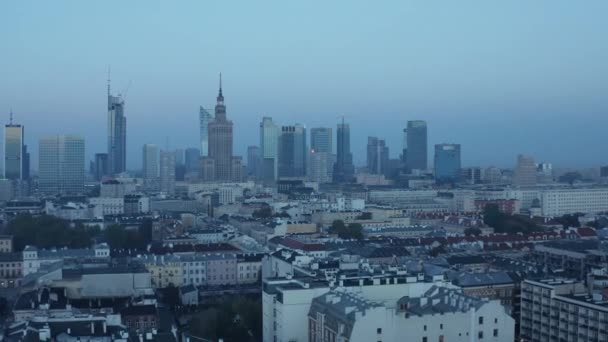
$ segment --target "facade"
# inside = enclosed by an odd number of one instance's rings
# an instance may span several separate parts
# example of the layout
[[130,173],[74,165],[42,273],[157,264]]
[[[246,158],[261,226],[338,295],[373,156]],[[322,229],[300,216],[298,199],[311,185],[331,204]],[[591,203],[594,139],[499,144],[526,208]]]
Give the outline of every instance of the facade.
[[206,256],[207,262],[207,286],[224,286],[237,284],[237,260],[235,254],[229,254],[223,253],[221,254],[212,254]]
[[208,125],[213,119],[211,114],[204,108],[200,105],[199,112],[200,134],[201,147],[200,148],[200,156],[208,156],[209,139],[208,130]]
[[314,149],[310,149],[308,156],[308,169],[307,174],[308,180],[319,183],[329,183],[332,181],[333,157],[330,153],[326,152],[318,151]]
[[306,172],[306,130],[300,123],[293,126],[282,126],[279,141],[278,170],[278,174],[279,178],[284,177],[304,177]]
[[407,149],[404,151],[406,164],[406,168],[408,171],[417,170],[426,170],[428,166],[427,131],[427,126],[426,121],[418,120],[413,121],[408,121],[405,135],[407,143]]
[[170,195],[174,194],[175,190],[175,168],[176,164],[174,151],[160,151],[160,190],[165,193]]
[[235,182],[239,182],[243,181],[244,177],[243,172],[244,168],[242,158],[241,156],[234,156],[232,157],[231,166],[231,181]]
[[96,153],[95,156],[93,172],[93,177],[94,175],[95,180],[100,181],[104,178],[103,177],[108,175],[109,174],[108,163],[108,154],[106,153]]
[[204,182],[211,182],[215,180],[215,161],[213,158],[207,157],[201,157],[200,161],[201,167],[200,179]]
[[215,180],[222,181],[230,181],[232,177],[233,138],[233,123],[227,119],[226,112],[226,107],[224,103],[224,98],[222,93],[221,76],[220,74],[220,82],[219,93],[217,97],[217,103],[215,107],[215,118],[209,122],[208,128],[209,138],[209,150],[208,156],[214,160],[215,164]]
[[522,340],[534,342],[541,341],[555,342],[568,341],[608,341],[608,307],[600,296],[589,296],[583,283],[572,280],[557,279],[537,281],[527,280],[522,281],[521,298],[520,335]]
[[263,254],[246,254],[242,255],[237,255],[237,280],[238,284],[243,285],[260,283],[261,279],[262,267],[262,262]]
[[367,150],[367,169],[370,174],[381,174],[385,175],[387,174],[389,158],[389,150],[386,145],[385,140],[374,137],[368,137]]
[[535,162],[533,157],[529,156],[522,155],[518,155],[517,160],[517,164],[515,170],[513,182],[514,185],[520,187],[526,187],[535,186],[537,182],[537,171]]
[[540,191],[540,198],[541,208],[543,216],[552,217],[560,216],[565,214],[584,213],[598,213],[608,211],[608,188],[586,188],[575,189],[553,189]]
[[466,184],[474,185],[475,184],[480,184],[482,181],[482,171],[480,167],[469,167],[461,169],[460,176],[460,181]]
[[9,124],[5,125],[4,136],[4,179],[19,180],[25,179],[23,173],[24,131],[24,126],[12,123],[12,111],[11,113],[11,120]]
[[82,193],[84,189],[84,139],[78,136],[72,135],[60,135],[41,138],[39,142],[39,190],[44,193]]
[[274,123],[270,117],[263,117],[262,121],[260,124],[260,145],[261,179],[265,181],[276,181],[278,174],[278,157],[279,149],[278,145],[280,133],[279,127]]
[[348,182],[352,180],[354,176],[354,168],[350,144],[350,128],[348,124],[345,123],[343,118],[342,123],[338,124],[337,131],[337,154],[336,161],[334,168],[333,178],[334,182]]
[[461,168],[461,153],[460,144],[437,144],[435,147],[434,164],[436,181],[440,183],[455,182],[459,179]]
[[109,173],[113,175],[121,173],[126,170],[126,148],[127,120],[124,114],[124,101],[121,96],[112,96],[110,92],[110,85],[108,80],[108,152],[108,163]]
[[260,173],[260,148],[257,146],[248,146],[247,151],[247,175],[254,178],[258,177]]
[[330,154],[333,153],[333,143],[332,128],[311,128],[310,133],[310,149],[319,152],[326,152]]
[[493,341],[510,342],[514,340],[514,321],[497,301],[488,301],[468,296],[455,289],[434,286],[420,296],[404,295],[400,300],[385,302],[375,301],[344,291],[333,291],[314,299],[308,316],[309,342],[337,341],[361,342],[374,341],[396,342],[401,341]]
[[200,159],[201,153],[199,149],[195,148],[187,148],[185,151],[185,170],[186,174],[196,175],[197,178],[200,171]]
[[143,158],[142,162],[143,166],[142,168],[144,189],[149,191],[158,190],[159,188],[159,151],[157,146],[153,144],[144,144],[142,154]]

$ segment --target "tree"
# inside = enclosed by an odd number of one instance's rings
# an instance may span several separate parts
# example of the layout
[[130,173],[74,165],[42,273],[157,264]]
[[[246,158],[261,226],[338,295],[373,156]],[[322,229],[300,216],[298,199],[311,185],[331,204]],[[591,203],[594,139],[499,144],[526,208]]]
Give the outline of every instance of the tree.
[[346,239],[356,239],[360,240],[363,239],[363,228],[361,224],[357,223],[351,223],[347,226],[342,220],[335,220],[329,229],[330,234],[337,234],[339,238]]
[[542,230],[541,228],[534,223],[530,218],[518,215],[509,215],[501,212],[496,204],[489,204],[484,207],[483,217],[484,223],[491,227],[493,227],[496,233],[506,233],[510,234],[519,233],[528,233]]
[[255,218],[266,219],[271,217],[272,215],[272,209],[267,205],[264,206],[256,210],[252,213],[252,216]]
[[109,246],[113,249],[125,249],[128,237],[127,233],[124,227],[115,224],[110,226],[105,229],[104,233],[105,239]]
[[481,235],[481,229],[480,229],[476,227],[469,227],[464,230],[464,234],[467,236],[472,236],[470,235],[477,236]]
[[339,236],[345,234],[346,230],[346,228],[345,224],[343,220],[334,220],[332,223],[332,224],[329,229],[329,233],[333,234],[337,234]]
[[347,228],[347,233],[349,237],[348,238],[356,239],[358,240],[362,240],[363,238],[363,228],[361,224],[359,223],[350,223]]
[[43,215],[34,217],[28,214],[21,214],[10,221],[7,227],[7,233],[13,235],[14,243],[14,247],[16,251],[22,251],[26,245],[31,245],[42,249],[68,247],[71,248],[86,248],[91,246],[94,238],[99,234],[99,229],[87,227],[80,223],[71,226],[68,221],[53,216]]

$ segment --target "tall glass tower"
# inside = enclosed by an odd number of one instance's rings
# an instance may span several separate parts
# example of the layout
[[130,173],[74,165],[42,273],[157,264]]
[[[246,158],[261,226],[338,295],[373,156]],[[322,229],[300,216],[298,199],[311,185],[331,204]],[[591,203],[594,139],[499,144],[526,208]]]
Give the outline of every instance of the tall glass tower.
[[24,133],[24,127],[21,125],[13,123],[13,115],[11,111],[9,124],[5,125],[4,138],[4,178],[14,180],[19,180],[23,179],[23,157],[24,147],[23,143]]
[[200,155],[205,157],[208,156],[209,136],[208,131],[208,127],[209,123],[213,118],[212,116],[204,107],[200,106],[199,111],[200,135]]
[[59,135],[41,138],[39,142],[39,190],[44,193],[68,193],[73,194],[82,193],[84,189],[84,155],[85,147],[84,140],[81,136],[67,135]]
[[124,100],[120,95],[116,96],[112,96],[110,92],[110,82],[108,79],[108,91],[107,95],[108,99],[108,162],[109,174],[114,175],[126,171],[126,118],[124,115]]
[[406,167],[408,171],[415,170],[426,170],[428,166],[427,133],[427,125],[426,121],[418,120],[413,121],[408,121],[407,124],[406,143],[407,147],[406,156]]

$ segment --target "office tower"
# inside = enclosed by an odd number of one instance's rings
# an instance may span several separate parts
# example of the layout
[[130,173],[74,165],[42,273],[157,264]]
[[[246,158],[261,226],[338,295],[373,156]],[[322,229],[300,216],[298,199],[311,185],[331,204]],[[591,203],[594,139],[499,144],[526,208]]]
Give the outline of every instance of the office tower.
[[200,156],[208,156],[209,137],[208,132],[208,126],[211,120],[213,119],[212,116],[204,107],[200,106],[199,111],[200,135]]
[[417,120],[415,121],[408,121],[406,130],[404,133],[407,145],[405,150],[406,160],[406,170],[410,172],[413,170],[426,170],[428,166],[427,157],[428,159],[427,142],[427,125],[425,121]]
[[350,182],[354,176],[354,169],[350,145],[350,129],[348,124],[344,123],[344,118],[341,123],[337,125],[337,153],[333,176],[334,182]]
[[270,117],[264,117],[260,125],[260,151],[262,180],[267,181],[274,181],[277,179],[278,171],[278,144],[280,132],[279,127],[274,123]]
[[260,177],[260,148],[257,146],[248,146],[247,153],[247,172],[248,176],[255,178],[253,179]]
[[200,161],[201,167],[200,179],[205,182],[211,182],[215,180],[215,160],[209,157],[201,157]]
[[200,169],[200,161],[201,153],[199,149],[195,148],[187,148],[185,151],[185,161],[186,173],[194,173],[198,174]]
[[142,162],[143,162],[142,168],[144,189],[150,191],[159,190],[159,151],[157,146],[153,144],[144,144],[142,152],[143,152],[142,157],[143,156]]
[[608,166],[601,166],[600,169],[600,177],[603,178],[608,178]]
[[184,160],[184,150],[182,149],[177,149],[174,151],[175,157],[175,177],[176,181],[184,181],[185,174],[186,172],[186,168]]
[[233,156],[232,159],[231,171],[232,173],[231,180],[234,182],[241,182],[243,179],[243,166],[242,157],[240,156]]
[[537,181],[540,183],[549,183],[553,182],[553,173],[552,164],[550,163],[542,162],[544,163],[539,163],[537,166]]
[[279,141],[279,148],[278,165],[279,177],[301,177],[305,176],[306,166],[306,130],[300,123],[293,126],[282,126]]
[[480,184],[482,179],[482,172],[480,167],[468,167],[462,169],[460,175],[462,183],[474,185],[475,184]]
[[27,180],[29,180],[30,176],[30,153],[28,152],[27,145],[23,145],[23,151],[22,155],[23,159],[22,168],[22,179]]
[[84,189],[84,171],[85,167],[84,148],[84,139],[78,136],[72,135],[56,135],[39,139],[39,189],[42,193],[53,194],[71,194],[82,193]]
[[100,181],[104,178],[103,177],[108,175],[108,154],[106,153],[96,153],[93,165],[93,169],[92,172],[95,179],[95,180]]
[[13,114],[11,110],[9,124],[5,125],[4,138],[4,178],[12,180],[19,180],[23,179],[23,156],[24,146],[23,142],[24,136],[24,127],[21,125],[13,123]]
[[369,173],[374,174],[378,174],[387,175],[389,156],[389,151],[384,140],[376,137],[368,137],[367,152],[367,168]]
[[127,122],[124,112],[124,101],[120,94],[117,96],[112,96],[110,90],[110,81],[108,78],[108,91],[107,95],[108,99],[108,164],[109,174],[112,175],[118,174],[126,170],[126,134],[127,130],[126,126]]
[[497,184],[501,182],[502,180],[502,172],[499,168],[495,167],[489,167],[485,169],[484,168],[483,176],[483,180],[485,183],[492,184]]
[[169,195],[173,195],[175,191],[175,151],[170,151],[160,150],[160,190],[165,193]]
[[309,180],[314,182],[323,183],[327,183],[331,182],[332,178],[332,173],[331,173],[333,157],[330,153],[318,151],[314,149],[310,149],[308,167],[307,175]]
[[232,167],[233,139],[233,123],[227,119],[226,112],[226,107],[224,103],[224,99],[222,91],[221,73],[220,76],[219,93],[217,97],[217,103],[215,107],[215,118],[208,124],[209,140],[209,157],[215,160],[215,179],[221,181],[230,181],[232,178],[231,165]]
[[311,128],[310,132],[311,140],[311,144],[310,148],[316,152],[326,152],[330,154],[333,152],[332,128]]
[[449,183],[457,181],[459,177],[461,168],[461,151],[460,144],[436,144],[435,147],[434,163],[435,171],[435,178],[438,183]]
[[518,155],[517,160],[517,164],[515,170],[513,182],[515,186],[524,187],[535,186],[537,182],[536,167],[533,157],[529,156],[522,155]]

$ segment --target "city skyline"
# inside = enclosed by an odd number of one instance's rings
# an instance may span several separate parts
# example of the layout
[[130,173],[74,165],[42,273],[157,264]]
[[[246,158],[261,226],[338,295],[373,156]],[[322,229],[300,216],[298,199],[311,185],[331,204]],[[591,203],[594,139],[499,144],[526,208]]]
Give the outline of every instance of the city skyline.
[[[280,124],[299,122],[309,127],[333,127],[344,114],[352,129],[352,150],[356,165],[364,164],[367,135],[385,139],[394,159],[401,147],[401,131],[408,120],[422,119],[429,124],[429,147],[442,142],[462,144],[464,165],[513,167],[516,154],[526,153],[559,166],[595,166],[607,163],[602,154],[601,128],[607,124],[605,94],[608,71],[602,62],[607,55],[600,26],[607,4],[593,1],[581,6],[542,2],[530,4],[517,1],[502,5],[499,12],[489,5],[445,4],[441,7],[393,3],[393,11],[355,2],[346,10],[352,15],[371,13],[368,24],[360,28],[350,22],[334,30],[331,13],[342,5],[333,3],[310,32],[302,32],[289,22],[295,17],[319,15],[313,5],[283,5],[277,25],[285,25],[285,31],[278,34],[271,24],[251,25],[251,43],[260,46],[250,57],[242,53],[249,45],[229,44],[249,21],[250,8],[244,4],[231,14],[243,23],[229,30],[216,30],[225,7],[197,5],[210,14],[208,21],[182,20],[170,31],[150,24],[163,13],[169,20],[191,15],[178,8],[144,7],[145,21],[137,32],[124,32],[111,27],[101,32],[82,22],[105,22],[110,6],[75,4],[74,13],[84,13],[58,25],[47,25],[53,16],[62,18],[65,5],[23,4],[3,7],[5,29],[0,33],[7,46],[0,90],[0,111],[7,123],[9,108],[13,106],[17,120],[28,129],[25,144],[30,145],[35,165],[37,150],[36,138],[50,134],[80,134],[87,138],[86,160],[105,150],[104,135],[98,128],[105,124],[103,88],[107,66],[112,65],[114,88],[123,92],[130,79],[133,83],[125,99],[129,131],[136,128],[139,134],[129,134],[127,169],[137,169],[141,145],[149,141],[163,147],[168,136],[170,148],[200,147],[199,105],[210,108],[217,72],[223,71],[230,90],[231,118],[235,125],[234,155],[246,155],[246,147],[259,141],[258,133],[248,129],[268,115]],[[156,55],[152,37],[167,38],[175,33],[183,39],[172,40],[164,53]],[[77,50],[62,40],[75,24],[79,27]],[[35,21],[52,28],[41,37],[36,30],[25,28]],[[126,4],[117,19],[126,19],[136,11],[136,6]],[[49,55],[49,44],[65,48],[65,54]],[[566,134],[572,121],[586,134]],[[290,34],[298,42],[306,42],[302,48],[290,45]],[[352,53],[361,45],[370,47],[364,54]],[[317,42],[310,39],[326,31],[326,38]],[[97,50],[114,42],[120,49]],[[200,51],[195,45],[213,46],[218,49]],[[70,106],[62,106],[60,99],[70,96]],[[276,18],[275,14],[265,11],[260,18]],[[272,59],[265,54],[271,46],[275,49]],[[520,24],[515,28],[507,24],[516,18]],[[39,118],[53,118],[41,126]],[[150,59],[140,64],[143,52]],[[291,60],[301,67],[289,68]],[[429,22],[420,22],[419,15]]]

